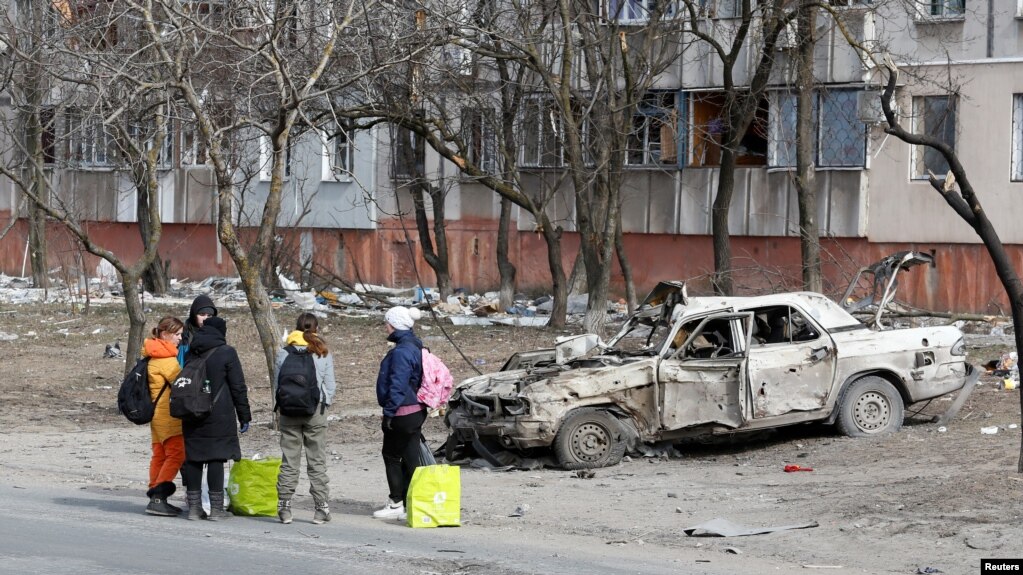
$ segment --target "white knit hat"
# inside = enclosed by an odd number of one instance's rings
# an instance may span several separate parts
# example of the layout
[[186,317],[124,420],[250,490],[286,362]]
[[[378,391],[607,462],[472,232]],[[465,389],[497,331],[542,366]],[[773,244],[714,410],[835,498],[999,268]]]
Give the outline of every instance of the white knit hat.
[[419,309],[415,308],[408,308],[400,306],[396,306],[388,310],[385,315],[385,321],[389,324],[396,330],[408,330],[412,329],[414,322],[422,317]]

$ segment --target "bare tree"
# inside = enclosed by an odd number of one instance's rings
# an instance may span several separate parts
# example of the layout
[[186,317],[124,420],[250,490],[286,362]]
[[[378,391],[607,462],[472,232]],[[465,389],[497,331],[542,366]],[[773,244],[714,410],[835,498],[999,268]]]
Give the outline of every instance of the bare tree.
[[[741,10],[731,30],[708,30],[703,18],[702,6],[696,0],[683,0],[691,32],[716,54],[722,66],[721,75],[725,97],[720,125],[720,142],[721,158],[717,190],[712,209],[712,227],[715,267],[713,282],[715,293],[729,295],[733,294],[732,253],[728,223],[735,183],[735,173],[742,139],[755,117],[769,83],[775,63],[779,36],[796,16],[796,12],[789,9],[794,0],[769,0],[761,2],[741,0]],[[755,60],[748,82],[740,84],[737,66],[742,60],[748,42]]]
[[[117,36],[120,12],[106,6],[68,15],[59,12],[48,3],[33,4],[7,18],[13,27],[4,42],[14,47],[11,53],[16,69],[25,70],[33,96],[26,98],[22,111],[28,121],[27,138],[7,137],[20,163],[14,165],[0,164],[0,172],[12,180],[15,186],[42,215],[60,222],[88,252],[109,262],[119,273],[129,319],[128,357],[138,357],[144,335],[145,317],[139,290],[140,278],[157,258],[157,248],[162,231],[159,212],[157,171],[167,134],[168,110],[166,100],[147,88],[137,89],[147,78],[146,69],[122,61],[122,49],[144,54],[148,49],[129,34]],[[99,159],[111,169],[109,183],[112,190],[120,173],[129,172],[132,193],[147,200],[139,203],[148,210],[142,217],[149,222],[142,237],[143,254],[131,264],[118,255],[119,247],[101,245],[90,235],[88,222],[97,217],[74,187],[60,186],[50,172],[63,168],[73,173],[82,163]],[[16,42],[7,42],[11,37],[32,39],[23,50]],[[124,77],[135,77],[131,83],[122,82]],[[108,73],[117,68],[122,74]]]
[[796,183],[799,208],[799,228],[802,266],[803,289],[816,292],[823,291],[819,237],[820,233],[817,210],[816,172],[814,146],[816,140],[814,136],[815,122],[813,101],[816,82],[814,75],[814,55],[817,44],[814,34],[816,27],[818,6],[814,0],[800,0],[798,8],[796,48],[797,68]]
[[[911,132],[903,127],[896,112],[896,90],[900,71],[890,57],[885,57],[884,70],[886,74],[884,90],[881,95],[881,103],[887,125],[884,131],[909,144],[923,146],[940,154],[949,167],[946,175],[930,173],[928,180],[933,189],[939,193],[953,211],[975,231],[985,246],[1009,300],[1014,329],[1015,344],[1017,349],[1023,349],[1023,284],[998,234],[986,213],[955,150],[943,139],[932,134]],[[1021,441],[1017,471],[1023,474],[1023,439]],[[953,92],[947,96],[954,100],[957,95]],[[1021,409],[1023,409],[1023,395],[1020,395]]]

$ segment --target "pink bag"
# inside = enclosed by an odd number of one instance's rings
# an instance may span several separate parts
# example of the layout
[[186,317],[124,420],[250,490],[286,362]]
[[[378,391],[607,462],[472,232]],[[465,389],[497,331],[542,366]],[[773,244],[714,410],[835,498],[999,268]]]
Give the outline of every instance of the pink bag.
[[453,386],[453,379],[449,370],[441,360],[427,349],[422,349],[423,379],[417,394],[419,402],[424,404],[433,409],[437,409],[445,406],[451,394]]

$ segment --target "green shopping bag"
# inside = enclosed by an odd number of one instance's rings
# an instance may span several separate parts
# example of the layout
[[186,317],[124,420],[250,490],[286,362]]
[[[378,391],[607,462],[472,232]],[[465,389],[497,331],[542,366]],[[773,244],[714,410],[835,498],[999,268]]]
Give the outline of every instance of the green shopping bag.
[[409,527],[420,528],[460,525],[460,467],[444,464],[417,467],[412,478],[406,500],[407,523]]
[[278,496],[276,486],[281,461],[280,457],[255,460],[243,459],[235,463],[231,469],[227,487],[230,500],[230,509],[234,515],[259,516],[275,516],[277,512],[277,504]]

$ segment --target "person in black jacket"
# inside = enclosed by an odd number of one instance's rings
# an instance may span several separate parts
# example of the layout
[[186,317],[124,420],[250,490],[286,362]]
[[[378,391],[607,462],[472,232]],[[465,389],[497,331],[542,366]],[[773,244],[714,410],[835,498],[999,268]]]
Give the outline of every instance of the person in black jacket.
[[385,314],[387,340],[396,344],[382,360],[376,386],[378,401],[383,410],[382,424],[383,438],[382,454],[389,491],[389,503],[373,513],[373,518],[405,520],[405,508],[405,500],[414,470],[421,464],[420,455],[421,430],[427,413],[418,401],[417,393],[422,381],[422,343],[412,331],[413,324],[421,315],[418,309],[395,306]]
[[179,345],[178,362],[183,366],[194,335],[202,326],[205,320],[210,317],[214,317],[218,315],[218,311],[210,297],[205,294],[200,294],[192,302]]
[[228,517],[224,507],[224,461],[229,460],[241,460],[241,453],[238,433],[247,432],[251,418],[251,414],[243,371],[236,349],[226,344],[226,323],[223,318],[212,316],[207,319],[193,337],[189,354],[201,354],[216,348],[206,359],[206,376],[210,382],[210,392],[214,399],[212,413],[200,423],[184,421],[182,426],[185,443],[186,460],[182,470],[185,476],[187,498],[189,509],[187,519],[192,520],[203,518],[201,503],[201,490],[203,465],[207,466],[207,478],[211,511],[207,519],[216,520]]

